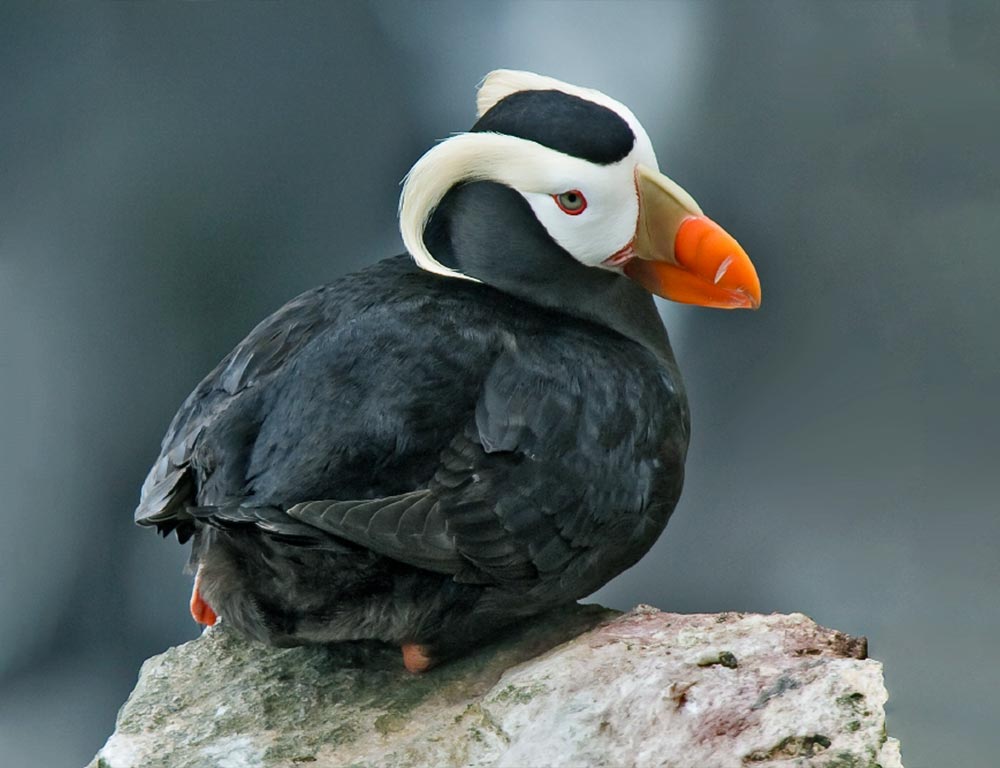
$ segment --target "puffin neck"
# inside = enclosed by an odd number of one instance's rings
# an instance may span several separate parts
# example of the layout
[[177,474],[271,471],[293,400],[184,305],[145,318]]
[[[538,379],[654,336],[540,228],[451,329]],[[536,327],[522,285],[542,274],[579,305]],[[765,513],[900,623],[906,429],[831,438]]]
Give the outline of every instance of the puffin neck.
[[529,204],[517,191],[491,180],[460,183],[447,193],[433,213],[424,231],[425,245],[440,263],[523,301],[606,327],[638,343],[663,361],[673,362],[667,335],[651,295],[630,280],[615,272],[581,264],[555,242],[535,216]]

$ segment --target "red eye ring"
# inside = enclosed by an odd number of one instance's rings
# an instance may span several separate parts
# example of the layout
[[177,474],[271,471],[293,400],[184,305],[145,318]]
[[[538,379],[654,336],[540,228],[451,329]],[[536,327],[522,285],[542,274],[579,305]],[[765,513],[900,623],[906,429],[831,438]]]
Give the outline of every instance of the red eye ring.
[[580,214],[586,209],[587,205],[586,199],[581,191],[574,189],[552,196],[559,208],[566,214],[575,216]]

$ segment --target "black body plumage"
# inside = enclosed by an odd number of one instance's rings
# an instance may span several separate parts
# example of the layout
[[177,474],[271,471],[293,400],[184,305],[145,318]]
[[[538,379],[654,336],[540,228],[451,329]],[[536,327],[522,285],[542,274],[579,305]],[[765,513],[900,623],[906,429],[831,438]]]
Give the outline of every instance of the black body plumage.
[[424,642],[441,654],[456,651],[507,622],[586,595],[641,558],[665,525],[680,492],[688,432],[686,404],[671,359],[594,322],[547,310],[489,287],[423,273],[402,256],[298,297],[258,326],[194,391],[175,418],[146,484],[136,520],[196,538],[194,558],[204,564],[204,595],[222,617],[250,636],[280,644],[372,637],[394,642]]

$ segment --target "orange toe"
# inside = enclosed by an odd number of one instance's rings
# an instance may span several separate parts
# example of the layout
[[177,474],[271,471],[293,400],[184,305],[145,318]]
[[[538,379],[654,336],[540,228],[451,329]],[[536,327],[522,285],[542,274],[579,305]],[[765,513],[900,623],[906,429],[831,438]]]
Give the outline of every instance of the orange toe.
[[197,623],[212,627],[217,621],[217,616],[213,610],[203,599],[196,588],[192,594],[190,605],[191,615]]
[[428,656],[424,647],[414,643],[409,643],[401,646],[404,666],[406,670],[412,673],[417,674],[425,672],[433,666],[433,660]]
[[197,623],[212,627],[217,621],[217,615],[214,611],[202,597],[199,590],[201,578],[200,568],[195,580],[190,603],[190,611],[193,618]]

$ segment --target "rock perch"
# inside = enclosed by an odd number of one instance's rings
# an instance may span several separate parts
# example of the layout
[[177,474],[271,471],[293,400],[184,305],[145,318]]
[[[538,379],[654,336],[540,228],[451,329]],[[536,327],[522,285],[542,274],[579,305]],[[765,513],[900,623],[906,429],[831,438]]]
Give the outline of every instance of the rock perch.
[[819,626],[803,615],[710,614],[678,615],[641,606],[623,616],[596,606],[576,606],[533,621],[477,653],[417,677],[400,669],[397,649],[368,644],[278,649],[246,643],[219,625],[198,638],[146,661],[135,689],[119,713],[116,730],[88,768],[222,768],[364,766],[654,766],[688,768],[901,768],[898,741],[887,737],[883,707],[887,697],[880,663],[866,658],[866,642]]

